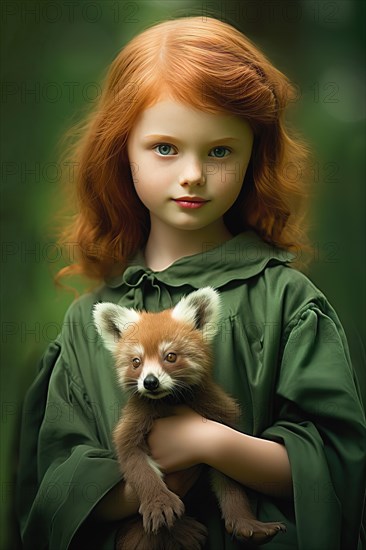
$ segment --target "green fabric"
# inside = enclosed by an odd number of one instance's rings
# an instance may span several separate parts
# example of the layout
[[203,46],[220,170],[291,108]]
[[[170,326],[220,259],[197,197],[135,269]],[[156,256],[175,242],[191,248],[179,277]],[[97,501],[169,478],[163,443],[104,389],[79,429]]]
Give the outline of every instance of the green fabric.
[[[241,405],[239,429],[246,433],[281,442],[286,446],[291,463],[295,494],[294,502],[268,497],[259,492],[249,491],[256,514],[263,520],[280,520],[287,524],[287,534],[276,536],[266,549],[334,550],[362,548],[360,528],[365,481],[365,423],[358,386],[351,364],[346,339],[338,317],[322,293],[302,274],[290,267],[292,255],[267,245],[253,231],[248,231],[213,249],[178,260],[162,272],[153,272],[144,266],[142,254],[137,255],[123,274],[74,302],[67,312],[61,333],[45,352],[38,375],[26,397],[22,428],[17,503],[25,549],[63,550],[67,548],[112,549],[117,524],[97,524],[85,519],[97,502],[121,478],[110,437],[124,401],[117,383],[112,359],[94,328],[91,315],[93,304],[99,301],[109,301],[130,307],[158,311],[175,305],[183,295],[207,285],[219,289],[223,301],[222,318],[214,346],[215,356],[214,377]],[[226,534],[204,475],[186,497],[187,509],[205,522],[209,529],[208,550],[243,548]]]

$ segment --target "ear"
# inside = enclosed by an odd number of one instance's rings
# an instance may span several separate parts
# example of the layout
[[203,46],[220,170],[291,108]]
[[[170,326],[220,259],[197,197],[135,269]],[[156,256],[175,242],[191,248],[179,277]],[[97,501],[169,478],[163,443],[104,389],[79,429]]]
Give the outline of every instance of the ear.
[[120,338],[131,323],[137,323],[140,319],[140,314],[135,310],[124,307],[111,303],[106,302],[96,304],[93,309],[93,315],[94,323],[98,332],[101,336],[107,349],[113,353],[115,352]]
[[172,312],[172,317],[177,320],[190,324],[194,328],[202,331],[208,340],[212,340],[218,329],[218,321],[220,313],[220,300],[218,292],[210,287],[204,287],[182,298],[175,307]]

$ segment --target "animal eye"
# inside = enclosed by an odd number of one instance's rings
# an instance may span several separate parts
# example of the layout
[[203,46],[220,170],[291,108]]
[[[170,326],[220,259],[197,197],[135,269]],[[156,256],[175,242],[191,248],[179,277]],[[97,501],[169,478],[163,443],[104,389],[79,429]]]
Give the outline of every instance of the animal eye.
[[141,360],[138,358],[136,357],[132,359],[132,363],[133,367],[137,369],[141,364]]
[[174,363],[176,361],[177,357],[177,355],[175,353],[171,352],[166,355],[165,360],[171,363]]

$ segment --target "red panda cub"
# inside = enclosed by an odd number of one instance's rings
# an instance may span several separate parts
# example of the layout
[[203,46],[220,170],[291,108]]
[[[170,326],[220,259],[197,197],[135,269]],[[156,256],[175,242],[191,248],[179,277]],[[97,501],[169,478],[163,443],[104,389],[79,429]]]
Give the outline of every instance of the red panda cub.
[[[118,550],[173,550],[182,549],[199,550],[204,544],[207,533],[205,527],[194,519],[184,515],[184,505],[181,499],[167,488],[158,464],[150,456],[147,437],[156,418],[171,416],[173,405],[184,404],[190,407],[203,417],[234,427],[238,419],[239,409],[235,401],[224,392],[211,378],[211,370],[213,362],[211,343],[218,328],[220,302],[218,293],[210,287],[205,287],[182,298],[174,308],[157,313],[141,312],[111,303],[99,303],[94,306],[94,322],[106,347],[114,356],[120,386],[130,395],[114,431],[114,440],[123,477],[134,489],[138,496],[140,504],[139,511],[142,517],[136,516],[123,522],[117,545]],[[256,543],[266,542],[286,527],[280,523],[263,523],[254,518],[243,486],[215,469],[209,469],[213,489],[217,497],[227,531],[244,541],[250,540]]]

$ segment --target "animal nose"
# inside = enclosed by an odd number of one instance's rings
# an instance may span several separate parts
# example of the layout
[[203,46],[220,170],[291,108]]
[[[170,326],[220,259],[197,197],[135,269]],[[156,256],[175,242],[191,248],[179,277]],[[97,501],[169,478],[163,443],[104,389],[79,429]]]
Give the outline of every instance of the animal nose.
[[159,381],[157,377],[155,375],[151,374],[150,374],[145,377],[143,385],[144,384],[145,389],[149,390],[153,390],[152,391],[157,389],[159,385]]

